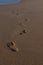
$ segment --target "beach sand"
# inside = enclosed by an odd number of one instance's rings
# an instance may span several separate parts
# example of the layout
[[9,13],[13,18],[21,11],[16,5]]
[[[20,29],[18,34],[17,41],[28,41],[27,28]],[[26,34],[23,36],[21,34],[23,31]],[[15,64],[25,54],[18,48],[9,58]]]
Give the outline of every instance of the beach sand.
[[[0,5],[0,65],[43,65],[43,0],[22,0],[24,1],[18,4],[12,5]],[[7,46],[7,43],[10,41],[15,41],[16,44],[19,49],[19,52],[14,52],[10,50]],[[20,34],[24,29],[28,32],[24,33],[21,35]]]

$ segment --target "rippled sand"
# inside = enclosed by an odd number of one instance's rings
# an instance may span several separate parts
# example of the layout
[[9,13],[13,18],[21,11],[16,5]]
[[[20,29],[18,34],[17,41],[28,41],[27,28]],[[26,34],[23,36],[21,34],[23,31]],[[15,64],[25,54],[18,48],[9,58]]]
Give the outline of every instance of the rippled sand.
[[[25,0],[19,4],[13,5],[7,5],[1,6],[0,4],[0,65],[43,65],[43,0]],[[19,52],[13,52],[7,47],[7,43],[10,41],[16,41],[16,44],[19,49]],[[21,36],[20,34],[25,28],[26,32],[27,33],[23,33]]]

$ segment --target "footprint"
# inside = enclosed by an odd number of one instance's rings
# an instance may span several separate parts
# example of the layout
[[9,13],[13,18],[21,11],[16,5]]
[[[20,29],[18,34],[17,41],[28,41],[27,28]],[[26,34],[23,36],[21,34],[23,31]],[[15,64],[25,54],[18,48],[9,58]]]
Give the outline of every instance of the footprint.
[[25,21],[28,21],[27,17],[26,19],[25,17]]
[[27,33],[27,32],[24,28],[24,30],[21,31],[23,32],[20,32],[20,35]]
[[25,24],[20,22],[19,25],[23,27],[27,27],[26,26]]
[[7,43],[7,48],[8,46],[10,50],[16,52],[20,51],[19,50],[16,46],[15,42],[11,42]]
[[27,33],[27,31],[25,29],[21,32],[26,33]]
[[19,34],[22,35],[24,33],[20,32]]

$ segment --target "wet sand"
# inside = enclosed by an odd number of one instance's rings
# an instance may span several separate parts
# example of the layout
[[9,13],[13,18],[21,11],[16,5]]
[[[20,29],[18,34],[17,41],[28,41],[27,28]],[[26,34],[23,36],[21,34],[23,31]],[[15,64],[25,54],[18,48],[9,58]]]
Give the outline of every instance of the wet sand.
[[[19,4],[13,5],[3,5],[5,6],[0,5],[0,65],[43,65],[43,0],[25,0]],[[19,49],[19,52],[13,52],[7,47],[7,43],[10,41],[16,41],[16,44]],[[26,31],[27,29],[27,32],[21,35],[20,34],[21,31],[25,29]]]

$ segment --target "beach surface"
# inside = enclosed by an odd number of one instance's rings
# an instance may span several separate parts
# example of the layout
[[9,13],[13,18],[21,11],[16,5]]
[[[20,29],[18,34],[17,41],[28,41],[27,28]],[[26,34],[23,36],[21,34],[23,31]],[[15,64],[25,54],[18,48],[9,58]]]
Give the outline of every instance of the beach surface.
[[[0,5],[0,65],[43,65],[43,0],[23,0],[23,2],[13,5]],[[10,41],[15,41],[16,44],[19,49],[19,52],[14,52],[10,50],[7,46],[7,43]],[[26,32],[25,34],[24,32],[21,36],[20,34],[25,28]]]

